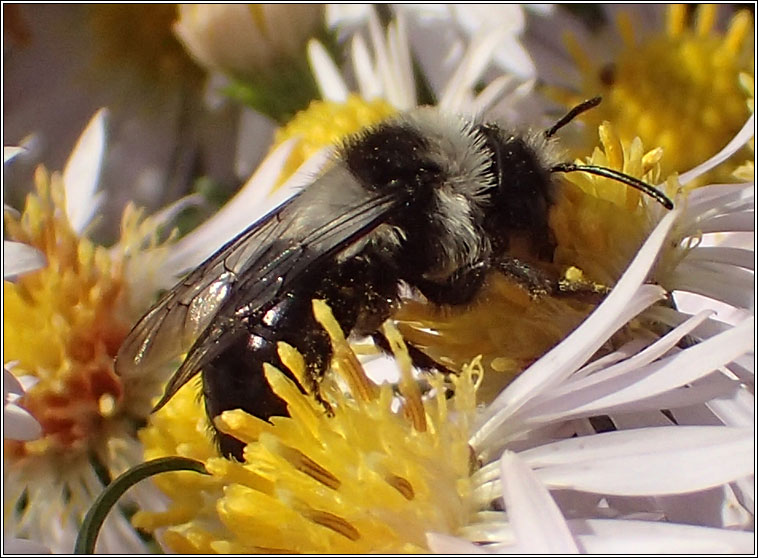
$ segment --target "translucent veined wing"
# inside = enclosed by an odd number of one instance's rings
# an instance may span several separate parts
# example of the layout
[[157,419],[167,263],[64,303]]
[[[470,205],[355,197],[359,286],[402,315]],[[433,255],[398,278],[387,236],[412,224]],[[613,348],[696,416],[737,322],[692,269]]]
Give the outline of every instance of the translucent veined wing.
[[342,165],[336,165],[305,189],[231,240],[162,297],[135,326],[122,345],[117,356],[116,370],[120,375],[153,374],[186,352],[187,356],[180,368],[171,379],[159,407],[208,362],[226,348],[241,332],[237,326],[241,315],[248,315],[275,301],[299,275],[310,266],[353,247],[384,221],[392,208],[405,202],[404,196],[396,191],[381,193],[365,188]]

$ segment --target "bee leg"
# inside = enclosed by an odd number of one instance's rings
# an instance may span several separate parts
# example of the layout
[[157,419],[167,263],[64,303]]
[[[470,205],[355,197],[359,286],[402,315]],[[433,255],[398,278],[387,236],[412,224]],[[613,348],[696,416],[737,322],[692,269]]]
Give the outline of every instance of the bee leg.
[[532,298],[539,298],[540,296],[551,295],[559,292],[559,281],[552,277],[545,271],[516,258],[506,257],[505,257],[497,263],[497,269],[509,279],[515,282],[528,291]]
[[481,261],[463,267],[455,271],[442,282],[434,281],[422,278],[414,280],[414,283],[429,300],[435,304],[456,306],[466,304],[472,301],[480,290],[488,270],[488,263]]
[[565,278],[557,278],[544,270],[516,258],[506,257],[497,263],[497,269],[507,277],[517,283],[523,288],[528,291],[531,297],[535,299],[544,296],[567,297],[589,303],[599,303],[610,292],[610,288],[584,279],[572,280]]
[[[421,350],[407,341],[405,341],[412,363],[414,367],[424,371],[435,371],[443,373],[445,375],[454,374],[454,372],[443,365],[441,365]],[[382,332],[374,332],[371,336],[377,346],[384,352],[391,355],[392,351],[389,342]]]

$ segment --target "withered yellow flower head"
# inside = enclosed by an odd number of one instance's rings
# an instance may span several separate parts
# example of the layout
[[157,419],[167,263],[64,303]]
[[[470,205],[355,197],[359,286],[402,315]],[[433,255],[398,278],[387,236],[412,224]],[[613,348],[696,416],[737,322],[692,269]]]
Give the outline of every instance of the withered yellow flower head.
[[[384,330],[394,342],[403,373],[399,400],[390,384],[376,385],[369,381],[326,306],[314,302],[315,314],[332,336],[335,358],[332,372],[320,387],[325,406],[273,367],[266,366],[266,378],[278,396],[287,402],[290,417],[273,417],[269,423],[240,411],[225,412],[216,422],[221,429],[247,443],[242,463],[220,457],[209,437],[202,406],[197,397],[197,385],[188,384],[156,415],[142,434],[148,459],[177,454],[203,461],[211,477],[174,472],[155,481],[171,500],[167,512],[140,511],[134,518],[135,524],[147,530],[162,529],[162,542],[172,551],[194,553],[316,553],[425,552],[427,532],[456,533],[470,521],[475,510],[470,500],[472,463],[468,443],[481,371],[477,363],[467,367],[460,377],[450,378],[451,399],[441,376],[430,377],[433,393],[423,399],[410,375],[409,360],[398,334],[390,325]],[[289,347],[280,346],[281,359],[300,378],[305,372],[302,357]]]

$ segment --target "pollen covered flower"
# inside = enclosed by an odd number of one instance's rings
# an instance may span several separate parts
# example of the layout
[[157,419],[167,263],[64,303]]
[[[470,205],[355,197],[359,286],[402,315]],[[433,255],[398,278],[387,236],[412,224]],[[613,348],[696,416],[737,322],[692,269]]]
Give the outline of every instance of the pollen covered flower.
[[[639,137],[645,146],[661,147],[665,154],[661,168],[663,176],[687,170],[702,162],[724,146],[738,131],[749,115],[746,103],[747,92],[741,85],[741,75],[752,75],[754,62],[752,41],[754,25],[753,17],[748,10],[738,11],[731,19],[725,31],[717,29],[718,6],[702,5],[696,9],[692,23],[687,22],[688,10],[686,5],[670,5],[665,8],[665,27],[651,31],[641,28],[633,13],[625,7],[618,10],[614,30],[620,38],[620,44],[609,52],[609,40],[591,52],[573,35],[565,35],[568,50],[581,76],[573,91],[550,86],[547,93],[568,107],[595,95],[604,97],[601,106],[583,116],[588,125],[581,149],[585,150],[595,144],[594,130],[604,121],[611,121],[624,147],[628,149],[634,138]],[[726,182],[736,166],[728,163],[706,178],[714,182]],[[661,5],[650,9],[664,9]]]
[[[410,360],[397,333],[385,330],[390,339],[395,339],[402,373],[400,406],[390,384],[375,385],[368,378],[326,306],[314,303],[314,312],[330,333],[336,357],[331,372],[320,388],[321,403],[273,367],[266,367],[266,377],[276,393],[287,402],[290,417],[272,417],[269,423],[240,411],[227,411],[217,419],[217,426],[247,443],[242,463],[220,458],[210,438],[195,384],[188,384],[157,414],[141,435],[149,458],[178,454],[203,461],[211,477],[173,472],[155,481],[172,501],[165,512],[138,511],[134,523],[148,530],[164,528],[160,539],[170,551],[191,553],[249,553],[253,552],[316,553],[422,552],[428,549],[424,533],[431,531],[454,534],[471,520],[469,475],[473,466],[467,441],[476,406],[476,390],[482,371],[476,363],[466,368],[459,377],[452,377],[447,388],[441,376],[431,377],[432,394],[423,398],[410,374]],[[303,358],[293,349],[280,345],[281,358],[299,379],[306,375]]]

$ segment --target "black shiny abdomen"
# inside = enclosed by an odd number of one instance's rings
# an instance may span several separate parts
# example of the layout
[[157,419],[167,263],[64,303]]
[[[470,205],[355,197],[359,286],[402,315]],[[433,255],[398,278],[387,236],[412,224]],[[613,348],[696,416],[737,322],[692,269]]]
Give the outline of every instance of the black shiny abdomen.
[[[208,417],[216,417],[224,411],[238,408],[267,421],[272,416],[288,416],[286,405],[272,390],[263,373],[263,364],[272,364],[292,378],[291,373],[280,361],[277,351],[277,342],[283,341],[295,347],[304,356],[313,384],[308,388],[315,390],[329,365],[332,353],[329,337],[313,316],[312,299],[322,299],[327,302],[346,336],[356,329],[370,334],[387,319],[397,298],[398,278],[392,271],[367,254],[361,254],[341,263],[332,260],[326,265],[310,270],[299,279],[296,287],[280,298],[277,303],[244,320],[237,333],[238,340],[203,369],[203,389]],[[233,437],[217,431],[217,438],[220,450],[225,455],[242,459],[243,443]]]

